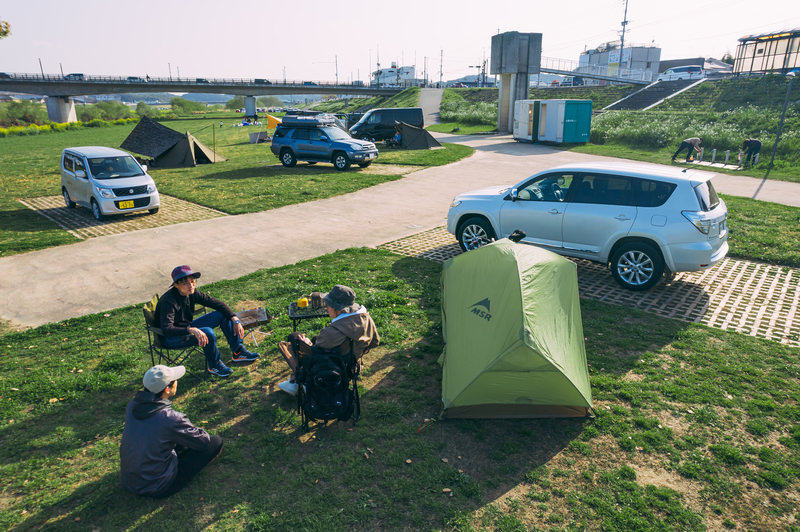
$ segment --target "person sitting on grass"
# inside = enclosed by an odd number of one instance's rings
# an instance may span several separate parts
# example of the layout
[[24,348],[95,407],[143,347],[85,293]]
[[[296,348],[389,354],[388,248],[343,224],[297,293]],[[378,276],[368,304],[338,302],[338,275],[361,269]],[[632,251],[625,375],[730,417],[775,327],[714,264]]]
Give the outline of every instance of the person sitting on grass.
[[[321,295],[332,323],[322,329],[314,339],[310,341],[303,333],[292,333],[287,342],[280,342],[279,349],[293,373],[289,380],[279,383],[279,388],[291,395],[297,395],[298,385],[295,381],[296,372],[303,356],[310,356],[312,346],[326,351],[341,347],[341,355],[347,355],[351,353],[349,340],[352,339],[352,353],[359,362],[364,353],[379,344],[380,338],[373,320],[364,306],[355,303],[355,294],[351,288],[343,285],[336,285],[327,293]],[[298,347],[298,352],[291,348],[292,342]]]
[[125,423],[120,448],[120,479],[123,487],[134,494],[160,498],[169,496],[181,490],[196,474],[220,455],[223,445],[221,437],[217,435],[210,435],[202,429],[194,426],[185,415],[173,410],[169,398],[176,396],[177,382],[185,373],[185,367],[158,365],[148,369],[143,378],[144,390],[140,390],[127,405]]
[[[169,349],[198,345],[203,348],[209,372],[220,377],[229,377],[233,371],[222,362],[213,328],[219,326],[227,339],[234,362],[249,362],[259,358],[259,354],[248,351],[243,345],[244,329],[239,319],[226,304],[196,289],[196,281],[200,276],[200,272],[194,272],[187,264],[174,268],[171,275],[173,282],[170,289],[159,299],[156,309],[156,315],[159,325],[163,332],[162,345]],[[194,319],[192,312],[196,304],[215,310]]]

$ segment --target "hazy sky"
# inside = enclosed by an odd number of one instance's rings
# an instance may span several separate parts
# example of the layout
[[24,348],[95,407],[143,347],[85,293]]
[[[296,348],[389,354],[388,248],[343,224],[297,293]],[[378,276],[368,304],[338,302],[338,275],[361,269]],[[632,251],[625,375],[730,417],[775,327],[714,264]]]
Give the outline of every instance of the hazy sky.
[[[486,0],[375,0],[369,1],[271,0],[139,0],[135,2],[117,2],[113,0],[4,0],[0,5],[0,18],[11,23],[12,35],[0,41],[0,72],[39,72],[39,58],[45,73],[78,72],[94,75],[168,76],[170,67],[173,77],[238,78],[272,78],[285,79],[335,81],[337,61],[339,81],[366,80],[378,61],[386,68],[393,60],[402,65],[415,65],[421,78],[427,57],[429,77],[438,81],[441,56],[444,81],[479,71],[473,67],[490,55],[491,37],[499,31],[539,32],[543,34],[543,56],[577,61],[581,51],[618,38],[625,7],[625,0]],[[662,60],[700,56],[720,58],[726,51],[735,54],[738,37],[789,28],[800,28],[800,2],[796,0],[691,0],[687,1],[629,0],[626,43],[653,44],[662,47]]]

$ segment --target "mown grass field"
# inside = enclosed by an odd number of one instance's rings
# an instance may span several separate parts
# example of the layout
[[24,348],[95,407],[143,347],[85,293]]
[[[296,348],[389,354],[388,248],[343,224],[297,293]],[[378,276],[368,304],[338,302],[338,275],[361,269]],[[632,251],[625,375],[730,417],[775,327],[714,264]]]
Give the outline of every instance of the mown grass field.
[[[472,148],[447,144],[444,150],[419,151],[393,150],[369,168],[337,172],[332,165],[322,163],[312,166],[302,162],[292,169],[284,168],[270,151],[269,144],[250,144],[248,133],[258,131],[258,127],[234,127],[241,119],[229,112],[166,121],[162,124],[181,132],[189,131],[202,142],[230,160],[216,164],[178,169],[151,169],[150,173],[156,182],[160,192],[233,214],[255,212],[342,194],[399,178],[404,174],[426,166],[446,164],[472,154]],[[29,136],[11,136],[0,139],[0,256],[75,242],[75,238],[44,217],[19,203],[19,198],[60,195],[60,154],[65,147],[90,145],[119,146],[135,126],[131,125],[88,128]],[[386,169],[385,163],[401,167],[400,171]]]
[[[440,420],[441,369],[435,362],[442,348],[439,290],[440,264],[375,250],[355,249],[201,288],[236,306],[260,304],[281,315],[267,327],[273,334],[261,343],[262,360],[250,366],[238,366],[230,379],[184,377],[174,406],[226,442],[222,457],[171,499],[157,501],[127,494],[118,483],[118,449],[125,405],[141,384],[141,376],[150,364],[139,305],[0,336],[0,474],[3,479],[0,526],[15,530],[243,529],[248,530],[618,530],[790,530],[797,526],[800,465],[800,364],[796,350],[773,342],[666,319],[596,301],[581,301],[595,412],[594,418],[533,420]],[[276,390],[276,384],[288,375],[274,344],[292,329],[284,310],[295,297],[339,282],[352,286],[377,323],[384,343],[367,356],[362,381],[362,420],[355,426],[339,422],[301,435],[294,399]],[[324,322],[304,321],[300,330],[315,333]]]

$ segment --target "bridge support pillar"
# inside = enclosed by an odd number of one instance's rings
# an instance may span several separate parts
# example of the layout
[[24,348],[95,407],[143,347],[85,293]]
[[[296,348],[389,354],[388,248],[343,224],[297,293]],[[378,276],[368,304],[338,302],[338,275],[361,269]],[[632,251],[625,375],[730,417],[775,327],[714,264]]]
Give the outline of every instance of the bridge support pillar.
[[506,133],[513,130],[515,101],[519,100],[528,99],[530,75],[539,73],[541,64],[541,49],[542,33],[533,33],[506,32],[492,36],[491,61],[491,74],[500,76],[500,86],[498,108],[498,132]]
[[63,123],[68,122],[76,122],[77,118],[73,99],[69,97],[48,96],[46,100],[46,106],[48,113],[48,118],[53,122]]
[[255,117],[257,113],[256,110],[256,98],[253,96],[245,96],[245,116],[250,117]]

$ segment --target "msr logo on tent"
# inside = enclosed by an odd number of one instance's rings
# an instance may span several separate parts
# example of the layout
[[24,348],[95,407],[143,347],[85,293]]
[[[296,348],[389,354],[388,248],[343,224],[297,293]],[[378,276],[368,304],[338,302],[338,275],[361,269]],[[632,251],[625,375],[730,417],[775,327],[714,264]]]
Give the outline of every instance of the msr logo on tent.
[[470,307],[470,312],[481,318],[485,319],[486,321],[490,321],[492,316],[490,312],[490,300],[486,298],[478,302],[477,302]]

